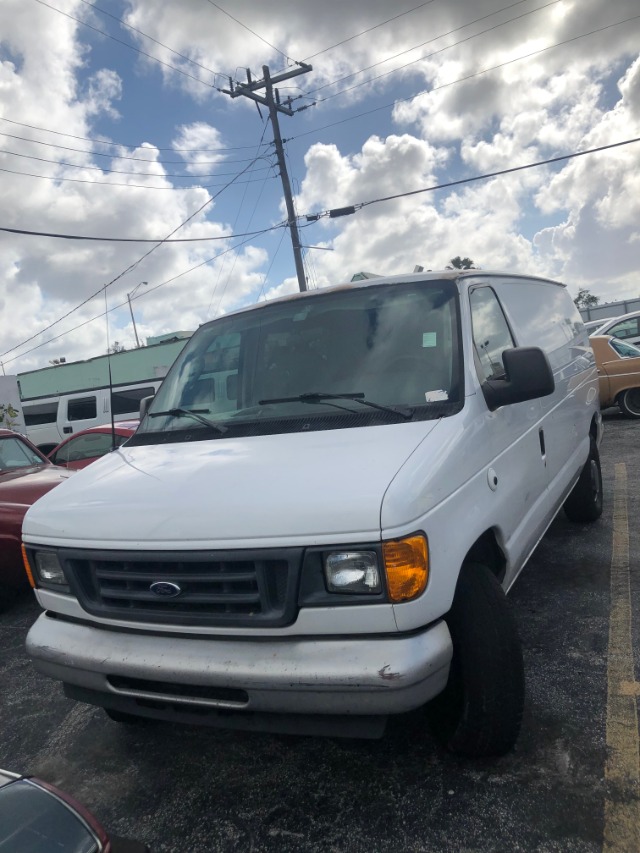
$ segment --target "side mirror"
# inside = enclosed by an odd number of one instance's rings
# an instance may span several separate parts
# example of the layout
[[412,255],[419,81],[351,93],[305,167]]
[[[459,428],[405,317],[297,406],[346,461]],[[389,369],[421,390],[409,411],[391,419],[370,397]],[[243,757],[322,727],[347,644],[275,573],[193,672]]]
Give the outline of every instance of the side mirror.
[[486,380],[483,384],[482,388],[488,407],[492,411],[502,406],[544,397],[552,394],[555,389],[555,383],[552,371],[546,355],[539,347],[520,347],[505,350],[502,355],[506,378]]
[[154,395],[150,395],[142,399],[140,403],[140,420],[142,420],[146,415],[151,403],[154,399]]

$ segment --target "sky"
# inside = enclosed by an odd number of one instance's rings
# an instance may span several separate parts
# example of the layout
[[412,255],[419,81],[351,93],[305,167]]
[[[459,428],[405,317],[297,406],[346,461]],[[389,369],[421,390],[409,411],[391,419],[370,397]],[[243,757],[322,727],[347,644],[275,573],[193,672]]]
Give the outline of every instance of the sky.
[[[98,355],[115,345],[132,348],[151,337],[189,329],[232,310],[299,290],[268,112],[249,98],[226,93],[248,80],[301,71],[276,85],[282,103],[290,98],[294,115],[279,114],[309,290],[349,281],[354,273],[398,274],[445,267],[454,256],[470,257],[480,268],[540,275],[563,281],[574,297],[582,287],[606,302],[640,296],[640,141],[640,95],[640,9],[636,0],[428,0],[324,0],[220,0],[0,0],[0,229],[102,239],[84,240],[0,231],[0,362],[6,375]],[[484,176],[600,148],[604,150],[491,177]],[[327,211],[352,205],[354,214],[330,218]]]

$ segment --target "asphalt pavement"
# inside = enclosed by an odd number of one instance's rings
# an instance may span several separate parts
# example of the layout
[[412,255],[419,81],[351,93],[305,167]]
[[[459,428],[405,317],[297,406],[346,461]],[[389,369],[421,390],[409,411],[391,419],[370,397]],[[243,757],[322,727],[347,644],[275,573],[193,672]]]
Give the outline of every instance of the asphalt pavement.
[[605,436],[601,450],[605,491],[605,515],[594,525],[572,524],[561,515],[555,520],[510,594],[522,636],[527,677],[526,711],[521,736],[513,753],[496,760],[466,761],[443,752],[430,738],[421,712],[392,720],[382,741],[355,741],[233,732],[160,724],[125,726],[109,721],[102,711],[65,699],[59,686],[36,673],[24,652],[24,637],[39,611],[30,595],[0,617],[0,768],[38,776],[61,787],[89,807],[110,831],[144,840],[154,853],[212,853],[216,851],[307,851],[311,853],[403,853],[411,851],[466,853],[537,851],[638,853],[640,849],[640,792],[638,788],[638,660],[640,656],[640,425],[613,412],[605,414]]

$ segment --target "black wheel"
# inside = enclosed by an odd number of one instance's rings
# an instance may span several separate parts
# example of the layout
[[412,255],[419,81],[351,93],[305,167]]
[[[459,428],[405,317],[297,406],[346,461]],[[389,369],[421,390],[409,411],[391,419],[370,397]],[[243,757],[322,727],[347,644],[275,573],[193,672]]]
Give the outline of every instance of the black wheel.
[[448,682],[444,691],[426,706],[427,717],[432,731],[437,740],[452,752],[471,757],[503,755],[513,747],[520,731],[524,702],[524,670],[521,646],[515,621],[498,580],[486,566],[469,562],[461,569],[452,607],[445,618],[453,640],[453,657]]
[[640,418],[640,388],[633,388],[625,391],[619,396],[617,401],[620,408],[624,415],[631,418]]
[[564,509],[567,516],[572,522],[593,522],[601,516],[603,509],[603,490],[601,468],[599,454],[595,439],[591,437],[590,453],[576,484],[564,503]]

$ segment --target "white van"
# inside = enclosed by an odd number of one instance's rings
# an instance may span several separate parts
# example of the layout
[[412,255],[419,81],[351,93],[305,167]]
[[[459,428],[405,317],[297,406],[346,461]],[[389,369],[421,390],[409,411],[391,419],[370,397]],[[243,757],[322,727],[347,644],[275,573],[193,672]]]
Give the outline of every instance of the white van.
[[95,426],[111,422],[111,407],[115,421],[129,420],[138,416],[142,399],[154,394],[160,384],[160,380],[128,385],[89,389],[79,392],[39,398],[23,401],[21,405],[26,427],[26,435],[43,453],[49,453],[65,438],[74,433]]
[[23,536],[37,599],[45,611],[28,633],[27,648],[39,671],[64,683],[67,696],[104,707],[111,718],[128,722],[140,716],[239,728],[376,737],[382,733],[387,716],[424,706],[436,736],[452,750],[469,755],[503,754],[518,737],[524,701],[523,663],[518,633],[505,596],[560,507],[575,521],[592,522],[602,513],[602,483],[598,451],[601,430],[596,371],[584,324],[563,284],[517,275],[455,271],[372,279],[254,306],[201,326],[178,357],[131,440],[39,500],[26,514]]

